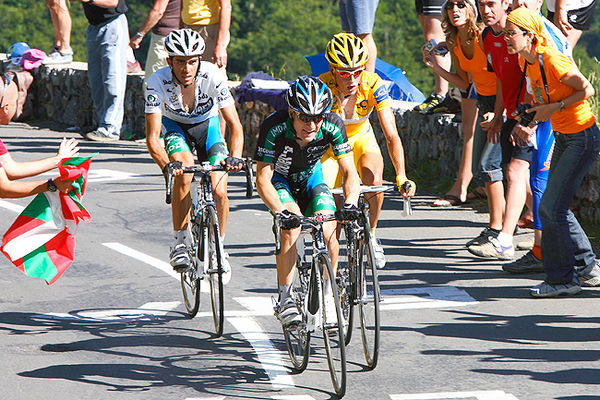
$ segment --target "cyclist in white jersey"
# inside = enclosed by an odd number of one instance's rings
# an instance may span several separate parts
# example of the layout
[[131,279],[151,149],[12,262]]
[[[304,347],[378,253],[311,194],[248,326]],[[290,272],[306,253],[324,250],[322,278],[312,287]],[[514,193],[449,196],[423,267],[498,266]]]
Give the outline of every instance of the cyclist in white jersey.
[[[189,242],[188,223],[191,201],[189,190],[192,178],[191,174],[183,174],[182,168],[195,164],[191,148],[195,147],[199,162],[208,161],[213,165],[220,164],[225,165],[228,171],[240,170],[242,166],[243,130],[226,79],[213,63],[199,61],[205,47],[204,41],[197,32],[187,29],[173,30],[165,40],[165,47],[169,55],[168,66],[158,70],[148,79],[145,89],[145,111],[147,146],[153,159],[165,174],[170,168],[175,176],[172,204],[172,214],[174,234],[174,243],[171,248],[170,261],[175,270],[180,270],[190,264],[188,247]],[[224,236],[229,210],[229,203],[227,195],[227,173],[214,171],[211,176],[218,217],[221,240]],[[219,109],[230,131],[231,157],[219,129]],[[224,279],[228,280],[230,276],[229,263],[224,259]],[[161,132],[164,137],[164,147],[160,139]]]

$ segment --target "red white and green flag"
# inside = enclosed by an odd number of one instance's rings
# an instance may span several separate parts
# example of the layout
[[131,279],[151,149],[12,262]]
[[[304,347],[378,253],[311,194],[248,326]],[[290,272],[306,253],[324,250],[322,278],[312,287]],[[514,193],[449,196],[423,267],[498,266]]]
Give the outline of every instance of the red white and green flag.
[[87,177],[91,159],[97,153],[87,157],[76,157],[63,159],[59,166],[60,175],[62,180],[71,180],[73,190],[66,194],[59,192],[46,192],[38,194],[23,211],[4,235],[0,249],[10,260],[19,269],[28,276],[44,279],[49,284],[54,283],[73,262],[75,245],[75,234],[77,226],[80,220],[87,222],[91,221],[91,216],[81,203],[81,198],[85,192]]

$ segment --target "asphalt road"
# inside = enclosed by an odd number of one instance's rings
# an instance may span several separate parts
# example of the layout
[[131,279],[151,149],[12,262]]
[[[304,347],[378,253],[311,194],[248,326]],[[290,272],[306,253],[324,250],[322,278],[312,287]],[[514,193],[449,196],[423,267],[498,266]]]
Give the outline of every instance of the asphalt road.
[[[276,293],[271,220],[258,196],[245,200],[243,176],[232,176],[230,188],[231,212],[225,243],[233,269],[233,277],[226,289],[226,320],[223,338],[214,338],[208,295],[203,294],[200,313],[195,319],[186,318],[179,283],[167,264],[171,235],[170,210],[164,202],[163,179],[142,144],[127,142],[104,144],[81,141],[82,154],[99,153],[92,163],[87,192],[82,201],[94,218],[92,222],[79,224],[75,262],[57,282],[51,286],[22,274],[4,256],[0,261],[0,386],[3,399],[285,399],[302,400],[331,398],[333,390],[319,342],[306,372],[292,375],[279,324],[271,312],[271,297]],[[573,298],[529,299],[528,288],[543,279],[543,275],[510,276],[502,271],[498,262],[475,259],[464,249],[465,242],[480,233],[488,214],[471,207],[437,209],[430,207],[432,196],[419,196],[413,201],[414,215],[401,218],[401,200],[387,197],[378,233],[388,256],[388,267],[379,274],[383,293],[381,358],[375,371],[365,371],[359,335],[355,335],[348,349],[348,378],[347,399],[460,399],[495,400],[600,399],[600,290],[588,289]],[[61,136],[79,136],[18,124],[1,128],[0,136],[16,160],[23,161],[54,155]],[[29,200],[0,200],[0,230],[4,233]],[[516,236],[519,241],[532,237],[530,230]]]

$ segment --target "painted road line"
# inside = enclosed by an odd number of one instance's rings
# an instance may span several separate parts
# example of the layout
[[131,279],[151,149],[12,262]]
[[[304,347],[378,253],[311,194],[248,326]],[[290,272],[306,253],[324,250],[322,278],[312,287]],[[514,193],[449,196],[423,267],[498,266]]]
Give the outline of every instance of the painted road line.
[[200,398],[200,397],[187,398],[184,400],[224,400],[225,398],[225,396],[218,396],[216,397],[204,397]]
[[19,213],[23,211],[25,207],[24,207],[20,205],[9,201],[1,200],[0,201],[0,207],[7,209],[16,213]]
[[114,242],[108,242],[106,243],[101,243],[105,246],[122,254],[133,258],[137,260],[152,266],[160,270],[170,276],[179,281],[181,275],[175,272],[170,264],[148,255],[140,252],[122,244]]
[[393,400],[418,400],[461,399],[492,400],[518,400],[514,395],[506,393],[502,391],[474,391],[470,392],[448,392],[432,393],[410,394],[393,394],[389,396]]
[[251,318],[244,318],[239,317],[235,318],[227,318],[227,321],[231,323],[243,336],[245,340],[249,342],[257,356],[262,368],[268,375],[271,383],[276,389],[280,389],[284,387],[294,387],[294,381],[284,365],[282,358],[282,352],[276,349],[269,338],[258,324]]
[[34,318],[61,320],[79,321],[101,323],[127,322],[136,321],[146,321],[155,320],[166,315],[180,305],[180,302],[151,302],[143,305],[137,309],[115,309],[80,311],[73,313],[47,313],[34,315]]
[[281,396],[272,396],[271,398],[275,400],[315,400],[314,397],[307,395],[283,395]]
[[473,305],[479,303],[474,299],[465,291],[452,286],[433,286],[431,287],[421,287],[397,289],[390,289],[382,290],[383,300],[380,305],[380,310],[391,310],[410,309],[431,308],[460,307]]

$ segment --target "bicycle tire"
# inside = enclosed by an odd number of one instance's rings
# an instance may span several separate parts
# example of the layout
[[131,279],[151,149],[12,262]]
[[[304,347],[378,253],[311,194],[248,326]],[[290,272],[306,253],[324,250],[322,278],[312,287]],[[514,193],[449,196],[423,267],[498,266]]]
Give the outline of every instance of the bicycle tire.
[[193,229],[192,232],[192,242],[190,248],[195,250],[191,252],[190,257],[192,264],[189,268],[180,273],[180,279],[184,302],[189,318],[194,318],[198,312],[200,303],[201,281],[199,273],[198,274],[199,263],[197,259],[195,249],[197,248],[199,241]]
[[208,235],[206,245],[208,249],[206,262],[208,263],[207,276],[210,286],[211,305],[216,335],[217,337],[221,336],[223,332],[224,314],[224,297],[223,295],[222,264],[220,248],[220,240],[218,226],[218,221],[215,208],[211,207],[206,207],[207,215],[206,226]]
[[354,315],[355,295],[354,284],[356,252],[355,250],[356,246],[352,238],[348,238],[348,230],[346,230],[346,264],[339,263],[338,266],[336,281],[340,298],[340,303],[344,321],[344,332],[345,344],[346,346],[351,342],[354,320]]
[[342,313],[339,300],[337,285],[332,284],[331,289],[334,300],[336,319],[335,321],[328,321],[327,318],[326,302],[324,290],[325,284],[325,270],[330,280],[334,276],[332,270],[331,263],[328,255],[322,254],[318,254],[316,258],[319,269],[323,272],[320,277],[321,316],[323,337],[327,356],[327,360],[331,379],[335,392],[338,397],[344,396],[346,389],[346,365],[345,344]]
[[310,353],[310,333],[307,328],[307,309],[306,302],[309,285],[309,278],[302,272],[298,270],[292,282],[292,294],[302,318],[302,323],[296,326],[286,327],[282,327],[287,350],[295,372],[299,373],[304,371],[308,364]]
[[380,336],[380,309],[379,305],[381,297],[372,241],[364,238],[359,255],[358,288],[359,317],[364,356],[369,369],[374,369],[378,361]]

